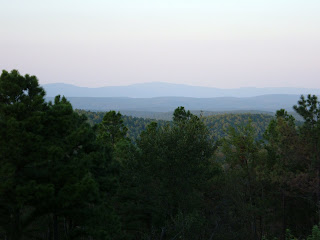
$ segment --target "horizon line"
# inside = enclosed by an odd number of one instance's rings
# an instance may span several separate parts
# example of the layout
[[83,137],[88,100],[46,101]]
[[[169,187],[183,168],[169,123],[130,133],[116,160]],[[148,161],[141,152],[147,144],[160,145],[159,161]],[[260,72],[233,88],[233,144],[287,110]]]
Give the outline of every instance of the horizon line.
[[176,85],[192,87],[206,88],[217,89],[229,90],[238,89],[281,89],[285,88],[290,89],[305,89],[320,90],[320,88],[302,87],[283,87],[285,86],[279,87],[270,87],[272,86],[266,87],[262,87],[248,86],[244,87],[228,88],[223,88],[207,86],[195,85],[186,84],[182,83],[174,83],[162,81],[155,81],[151,82],[148,82],[136,83],[125,85],[114,85],[95,87],[81,86],[70,83],[61,82],[49,83],[40,84],[41,86],[50,85],[61,84],[68,85],[81,88],[97,89],[101,88],[118,87],[128,87],[138,85],[158,84]]

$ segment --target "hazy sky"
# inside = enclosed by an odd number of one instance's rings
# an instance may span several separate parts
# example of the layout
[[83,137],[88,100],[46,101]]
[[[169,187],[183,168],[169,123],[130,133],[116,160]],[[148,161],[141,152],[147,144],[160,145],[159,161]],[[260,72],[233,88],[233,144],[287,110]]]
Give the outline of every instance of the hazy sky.
[[0,69],[17,69],[23,74],[28,73],[38,76],[41,84],[59,82],[91,87],[115,85],[127,85],[135,83],[159,81],[225,88],[230,88],[251,86],[258,87],[278,87],[282,86],[320,88],[320,0],[135,0],[0,0]]

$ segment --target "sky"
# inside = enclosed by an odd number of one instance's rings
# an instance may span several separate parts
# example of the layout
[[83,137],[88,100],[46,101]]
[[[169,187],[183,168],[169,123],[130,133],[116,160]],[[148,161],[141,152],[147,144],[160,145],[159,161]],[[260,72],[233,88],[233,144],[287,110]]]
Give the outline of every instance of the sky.
[[79,86],[94,87],[127,85],[146,82],[165,82],[222,88],[255,87],[295,87],[320,88],[320,0],[89,0],[0,0],[0,70],[18,69],[21,74],[29,74],[38,76],[40,84],[63,82]]

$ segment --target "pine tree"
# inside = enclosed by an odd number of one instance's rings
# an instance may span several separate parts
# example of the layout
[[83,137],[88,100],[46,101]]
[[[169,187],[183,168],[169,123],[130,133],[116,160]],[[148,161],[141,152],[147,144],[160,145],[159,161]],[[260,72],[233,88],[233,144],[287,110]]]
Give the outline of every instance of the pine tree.
[[0,233],[5,239],[14,240],[21,239],[22,236],[27,236],[31,234],[35,226],[33,225],[35,221],[45,214],[37,207],[53,195],[54,190],[51,183],[43,183],[39,177],[42,167],[46,162],[44,151],[44,147],[45,138],[42,133],[44,126],[43,121],[47,105],[44,100],[45,91],[39,86],[37,77],[27,75],[21,76],[18,71],[14,70],[10,72],[3,71],[0,77],[0,174],[1,178],[0,185]]

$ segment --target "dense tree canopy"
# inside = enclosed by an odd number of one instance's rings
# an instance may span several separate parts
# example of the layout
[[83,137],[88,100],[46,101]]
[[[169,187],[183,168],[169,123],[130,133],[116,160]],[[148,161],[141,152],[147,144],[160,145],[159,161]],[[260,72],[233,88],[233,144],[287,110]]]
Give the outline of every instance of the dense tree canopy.
[[36,77],[27,75],[22,77],[17,71],[8,72],[3,71],[0,80],[0,169],[1,176],[0,187],[0,233],[4,239],[77,239],[81,236],[89,236],[102,235],[106,237],[112,233],[108,229],[99,230],[99,224],[94,223],[96,217],[102,217],[96,208],[100,209],[103,204],[103,199],[100,199],[99,187],[92,170],[95,156],[98,147],[95,143],[95,135],[92,129],[86,122],[86,118],[74,112],[70,103],[64,97],[56,96],[54,103],[45,103],[44,98],[45,92],[38,84]]
[[[198,116],[205,124],[209,130],[210,134],[217,140],[227,136],[227,133],[230,126],[236,128],[240,126],[246,125],[250,120],[255,129],[256,134],[255,138],[261,140],[265,131],[267,128],[269,123],[273,118],[272,116],[263,114],[240,113],[238,114],[231,113],[229,114],[218,114],[210,116]],[[152,122],[157,122],[158,126],[163,126],[168,123],[172,124],[172,121],[157,120],[153,119],[141,118],[129,116],[122,116],[123,123],[127,129],[127,137],[135,142],[136,139],[139,138],[140,134],[147,129],[148,124]],[[95,112],[80,110],[75,110],[77,113],[86,115],[89,123],[93,126],[95,124],[101,123],[104,116],[106,112]]]
[[25,240],[32,239],[55,240],[80,239],[84,240],[121,239],[135,240],[142,239],[154,240],[185,239],[253,240],[298,239],[312,240],[319,239],[320,197],[320,104],[316,96],[301,97],[294,109],[304,120],[300,124],[283,109],[277,111],[274,118],[259,114],[229,114],[203,117],[194,115],[183,107],[178,107],[173,114],[172,121],[161,121],[123,116],[118,112],[97,113],[75,110],[65,97],[57,96],[53,102],[45,102],[45,92],[39,85],[36,77],[28,75],[23,76],[14,70],[10,72],[3,71],[0,77],[0,239],[13,240]]

